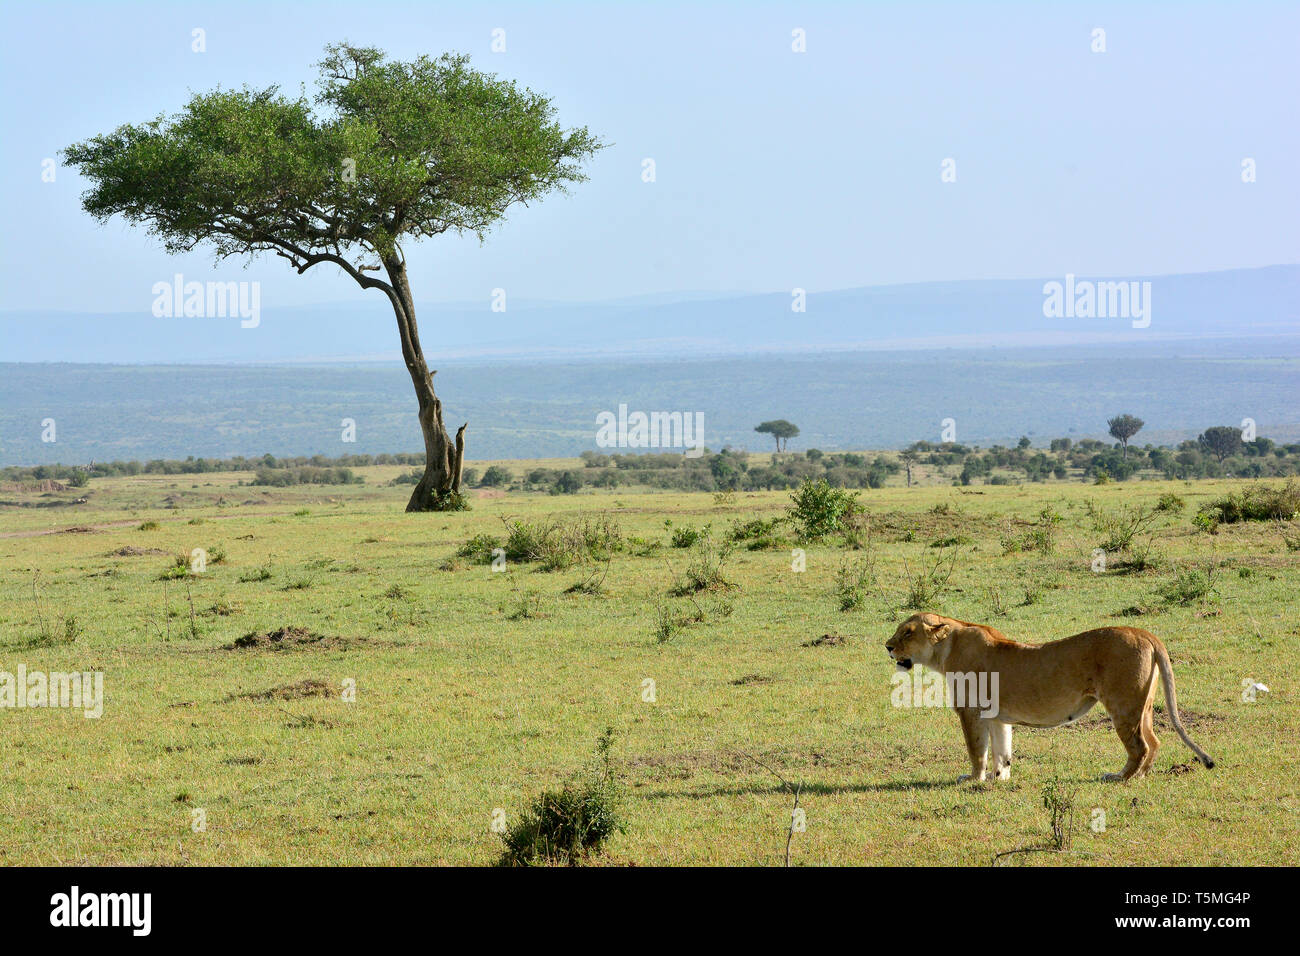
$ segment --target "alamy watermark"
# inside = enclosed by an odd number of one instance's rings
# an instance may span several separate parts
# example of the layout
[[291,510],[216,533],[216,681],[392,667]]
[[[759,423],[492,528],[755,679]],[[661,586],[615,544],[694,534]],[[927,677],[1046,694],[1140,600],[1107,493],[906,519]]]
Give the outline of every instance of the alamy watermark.
[[1064,283],[1051,280],[1043,285],[1043,316],[1050,318],[1123,318],[1132,320],[1132,327],[1142,329],[1149,327],[1151,322],[1151,281],[1105,281],[1077,280],[1073,274],[1066,274]]
[[158,318],[186,317],[211,318],[240,317],[242,328],[257,328],[260,323],[260,283],[256,281],[205,282],[185,282],[183,274],[176,273],[171,282],[160,281],[153,285],[151,291],[155,297],[151,313]]
[[99,719],[103,712],[103,672],[59,672],[27,671],[25,664],[19,664],[16,673],[0,670],[0,709],[53,708],[51,707],[81,709],[86,719]]
[[979,707],[981,718],[995,718],[999,712],[999,688],[1000,676],[998,672],[942,672],[913,668],[906,670],[896,670],[891,677],[891,705],[897,708],[927,707],[948,708]]
[[603,410],[596,415],[597,432],[596,445],[602,448],[684,448],[684,458],[700,458],[704,452],[704,412],[628,412],[627,404],[619,404],[617,413]]

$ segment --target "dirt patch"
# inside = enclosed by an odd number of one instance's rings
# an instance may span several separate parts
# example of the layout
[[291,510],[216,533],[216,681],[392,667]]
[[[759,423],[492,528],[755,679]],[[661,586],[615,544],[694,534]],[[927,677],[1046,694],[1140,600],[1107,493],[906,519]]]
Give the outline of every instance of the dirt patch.
[[1143,616],[1158,613],[1158,609],[1146,606],[1138,605],[1132,605],[1117,612],[1117,616],[1128,617],[1132,617]]
[[1193,772],[1195,768],[1190,764],[1185,763],[1183,764],[1176,764],[1167,769],[1164,773],[1169,775],[1178,776]]
[[114,551],[109,552],[107,556],[112,557],[129,557],[145,555],[167,554],[166,550],[153,548],[142,548],[134,546],[125,546]]
[[39,493],[60,492],[66,490],[66,485],[62,482],[51,479],[45,479],[32,482],[16,482],[0,483],[0,492]]
[[807,647],[836,646],[840,646],[847,643],[848,638],[842,635],[832,634],[828,633],[816,638],[805,642],[800,646]]
[[58,530],[56,533],[63,534],[69,534],[98,533],[97,529],[87,526],[74,526]]
[[245,650],[271,650],[275,651],[309,647],[320,649],[345,649],[356,642],[341,638],[321,635],[299,626],[287,625],[276,630],[263,633],[250,632],[221,648],[228,651]]
[[476,489],[473,496],[478,499],[489,499],[502,498],[506,496],[506,492],[499,489]]
[[286,685],[280,685],[261,691],[228,695],[226,702],[238,700],[257,700],[261,701],[278,700],[294,700],[315,697],[327,697],[332,695],[331,688],[325,681],[313,678]]
[[[1199,726],[1206,726],[1218,723],[1226,719],[1218,715],[1204,714],[1181,708],[1178,713],[1185,728],[1190,730]],[[1066,729],[1099,729],[1112,730],[1113,725],[1110,716],[1104,713],[1091,716],[1074,724],[1068,725]],[[1156,728],[1172,733],[1176,733],[1165,712],[1157,709],[1154,715],[1154,724]]]
[[743,675],[729,682],[733,686],[745,686],[767,684],[773,682],[774,678],[755,673],[751,674]]

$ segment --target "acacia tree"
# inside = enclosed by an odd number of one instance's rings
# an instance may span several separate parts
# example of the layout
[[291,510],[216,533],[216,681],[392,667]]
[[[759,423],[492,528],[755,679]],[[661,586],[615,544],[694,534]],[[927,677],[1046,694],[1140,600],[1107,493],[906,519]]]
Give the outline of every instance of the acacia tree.
[[67,147],[62,156],[93,184],[82,198],[83,208],[102,223],[116,215],[147,226],[172,254],[207,245],[218,260],[273,251],[301,273],[324,263],[338,267],[363,289],[377,289],[389,299],[396,316],[403,359],[416,391],[426,456],[426,468],[407,505],[408,512],[464,508],[460,487],[466,424],[450,439],[420,340],[403,243],[449,232],[483,238],[510,208],[585,179],[581,165],[603,146],[586,128],[563,129],[548,98],[470,68],[468,57],[447,54],[405,62],[387,61],[381,50],[342,44],[327,46],[319,70],[318,115],[305,97],[286,98],[275,88],[195,94],[179,114],[116,130]]
[[1109,434],[1121,443],[1122,449],[1122,458],[1127,458],[1127,449],[1129,440],[1139,432],[1145,423],[1139,418],[1130,414],[1123,414],[1108,420],[1108,426]]
[[774,438],[776,445],[776,450],[779,454],[788,443],[788,439],[797,436],[800,430],[797,426],[786,420],[774,420],[764,422],[754,428],[757,433],[771,434]]
[[919,453],[913,448],[907,448],[900,452],[899,458],[906,470],[906,482],[909,488],[912,483],[912,469],[913,465],[919,462]]
[[1242,451],[1243,445],[1240,429],[1229,426],[1216,426],[1206,429],[1197,439],[1199,445],[1202,449],[1215,457],[1217,461],[1221,463],[1228,457]]

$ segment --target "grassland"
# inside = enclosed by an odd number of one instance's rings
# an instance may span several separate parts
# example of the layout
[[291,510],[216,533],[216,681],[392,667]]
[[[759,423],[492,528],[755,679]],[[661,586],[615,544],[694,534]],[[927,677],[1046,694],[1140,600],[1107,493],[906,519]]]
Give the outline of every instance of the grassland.
[[[781,864],[792,805],[776,774],[801,786],[808,828],[792,837],[792,864],[988,864],[995,853],[1045,841],[1047,825],[1039,791],[1054,778],[1072,792],[1076,819],[1072,853],[1013,855],[1008,865],[1288,864],[1300,859],[1300,704],[1297,697],[1299,559],[1296,523],[1227,524],[1212,536],[1191,526],[1197,506],[1241,482],[889,487],[861,494],[871,517],[870,545],[808,544],[804,572],[792,571],[791,544],[731,552],[721,571],[733,587],[673,598],[694,551],[670,546],[673,529],[711,527],[715,540],[734,522],[782,516],[790,496],[635,493],[479,497],[471,513],[406,515],[398,468],[363,468],[364,486],[256,489],[247,474],[93,480],[88,490],[6,496],[27,503],[0,508],[0,670],[102,670],[106,709],[98,721],[64,709],[0,710],[5,785],[0,792],[0,862],[12,864],[490,864],[502,847],[489,825],[494,808],[514,816],[532,796],[579,771],[604,727],[616,729],[629,825],[594,862],[613,864]],[[1124,755],[1101,709],[1073,728],[1017,732],[1013,781],[984,788],[952,785],[968,764],[952,712],[892,707],[884,642],[902,616],[912,578],[942,561],[954,570],[931,607],[1037,643],[1112,621],[1150,628],[1170,646],[1185,723],[1220,765],[1207,772],[1157,717],[1162,746],[1152,777],[1126,786],[1098,782]],[[609,519],[626,542],[608,561],[553,571],[514,561],[502,573],[455,554],[475,534],[503,536],[503,518],[535,522]],[[1147,568],[1118,553],[1104,574],[1091,570],[1100,536],[1086,503],[1112,515],[1173,493],[1187,506],[1158,513]],[[862,569],[875,559],[858,606],[844,612],[835,585],[843,567]],[[289,649],[228,644],[286,626],[321,637]],[[1159,594],[1191,568],[1207,573],[1211,590],[1180,603]],[[165,580],[174,559],[200,547],[209,555],[204,573]],[[1242,700],[1243,680],[1269,685],[1253,704]],[[1103,833],[1088,828],[1095,807],[1106,813]],[[597,574],[598,593],[567,590]],[[204,810],[206,830],[193,832],[194,809]],[[644,680],[654,680],[656,702],[643,701]]]

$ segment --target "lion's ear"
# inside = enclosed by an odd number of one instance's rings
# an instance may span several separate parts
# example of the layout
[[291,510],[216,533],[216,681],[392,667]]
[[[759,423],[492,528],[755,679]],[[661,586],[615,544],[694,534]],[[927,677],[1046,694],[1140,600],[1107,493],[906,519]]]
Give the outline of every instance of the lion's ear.
[[936,643],[945,639],[953,627],[953,623],[933,614],[924,614],[921,620],[927,631],[932,643]]

